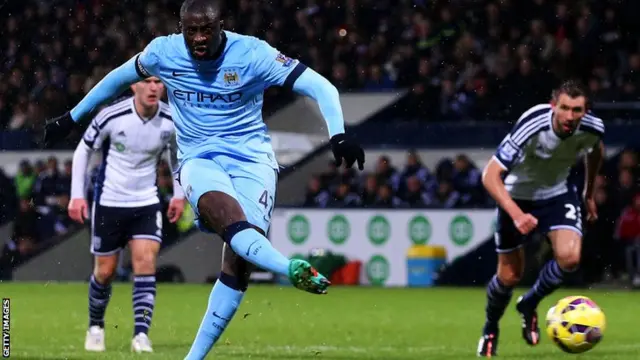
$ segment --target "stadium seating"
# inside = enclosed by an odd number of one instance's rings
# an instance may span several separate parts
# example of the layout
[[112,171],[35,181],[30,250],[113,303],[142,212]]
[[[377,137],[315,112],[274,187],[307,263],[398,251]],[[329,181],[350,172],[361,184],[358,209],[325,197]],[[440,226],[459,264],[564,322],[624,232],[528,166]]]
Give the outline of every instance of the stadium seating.
[[[384,0],[344,3],[276,0],[267,2],[230,1],[225,28],[262,37],[288,54],[299,58],[333,81],[341,90],[378,91],[399,88],[411,89],[401,109],[404,118],[456,121],[468,119],[511,119],[528,104],[548,100],[550,86],[565,77],[578,77],[588,83],[596,101],[637,101],[640,69],[640,52],[633,33],[639,26],[632,14],[637,14],[639,5],[634,0],[611,3],[584,2],[569,10],[570,3],[543,1],[500,2],[485,0],[460,0],[455,7],[448,1],[400,1]],[[179,1],[132,2],[125,12],[116,2],[62,0],[53,5],[44,1],[10,1],[2,10],[13,15],[2,25],[0,77],[0,129],[15,131],[26,129],[38,135],[42,119],[69,109],[106,73],[141,50],[153,36],[167,34],[176,30]],[[267,106],[275,106],[291,98],[274,88],[268,95]],[[10,148],[28,148],[32,143],[28,136],[23,139],[8,138]],[[525,13],[531,22],[518,21]],[[62,41],[69,38],[69,47]]]
[[[0,279],[7,278],[13,267],[25,262],[34,256],[53,247],[81,228],[70,219],[67,212],[71,182],[71,161],[67,159],[61,167],[55,157],[49,157],[46,162],[39,160],[32,164],[26,160],[22,161],[16,174],[12,180],[0,171],[0,181],[4,184],[0,204],[2,219],[1,225],[8,226],[6,233],[8,237],[0,242]],[[162,161],[158,170],[158,181],[159,195],[165,216],[163,223],[164,239],[163,246],[169,246],[178,239],[179,233],[177,226],[166,219],[166,210],[172,194],[173,180],[166,161]],[[92,199],[92,191],[97,169],[93,169],[87,188],[88,199]],[[181,231],[186,233],[192,226],[182,226]]]

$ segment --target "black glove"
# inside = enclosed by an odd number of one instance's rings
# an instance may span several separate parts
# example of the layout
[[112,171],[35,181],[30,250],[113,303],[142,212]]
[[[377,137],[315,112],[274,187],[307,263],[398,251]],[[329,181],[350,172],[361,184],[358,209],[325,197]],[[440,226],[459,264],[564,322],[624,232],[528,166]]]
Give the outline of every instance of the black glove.
[[339,134],[332,137],[330,140],[332,150],[337,166],[340,167],[344,158],[346,168],[351,168],[357,160],[359,170],[363,170],[363,166],[365,162],[365,155],[362,147],[358,144],[346,138],[345,134]]
[[46,148],[50,148],[60,141],[66,138],[69,134],[77,125],[73,120],[69,112],[68,112],[63,115],[52,119],[47,120],[45,125],[44,132],[43,146]]

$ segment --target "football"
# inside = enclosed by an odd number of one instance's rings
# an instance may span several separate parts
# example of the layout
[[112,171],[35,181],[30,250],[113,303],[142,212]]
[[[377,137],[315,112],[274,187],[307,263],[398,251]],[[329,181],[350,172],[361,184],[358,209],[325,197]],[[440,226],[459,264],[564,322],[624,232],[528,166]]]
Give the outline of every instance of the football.
[[559,348],[568,353],[583,353],[595,347],[602,339],[606,327],[605,315],[601,308],[592,300],[584,296],[571,296],[562,299],[554,306],[550,308],[546,316],[547,334]]

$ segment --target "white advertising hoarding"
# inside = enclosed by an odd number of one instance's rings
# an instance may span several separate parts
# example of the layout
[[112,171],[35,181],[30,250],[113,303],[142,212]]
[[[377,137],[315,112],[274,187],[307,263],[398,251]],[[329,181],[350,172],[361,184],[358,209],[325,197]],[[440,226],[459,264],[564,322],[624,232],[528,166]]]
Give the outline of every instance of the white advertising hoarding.
[[308,254],[310,250],[317,248],[327,249],[344,255],[350,260],[358,260],[363,263],[361,281],[366,284],[390,286],[407,286],[407,253],[412,245],[437,245],[446,248],[448,262],[472,250],[492,236],[495,226],[495,211],[489,210],[359,210],[324,209],[276,209],[273,214],[270,236],[272,243],[287,256]]

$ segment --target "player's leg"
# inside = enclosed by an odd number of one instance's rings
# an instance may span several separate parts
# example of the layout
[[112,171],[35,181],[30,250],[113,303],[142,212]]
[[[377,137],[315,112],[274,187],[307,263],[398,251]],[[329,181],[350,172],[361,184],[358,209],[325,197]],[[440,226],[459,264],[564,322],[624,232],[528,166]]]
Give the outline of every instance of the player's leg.
[[565,279],[577,270],[579,266],[581,253],[582,235],[575,230],[565,229],[560,229],[549,232],[548,236],[551,241],[554,253],[554,258],[545,264],[540,272],[539,276],[532,288],[524,295],[518,299],[517,309],[523,319],[523,337],[528,344],[533,345],[537,344],[539,340],[539,333],[536,309],[541,300],[552,293],[561,286]]
[[499,332],[499,322],[511,300],[513,289],[520,281],[524,268],[524,250],[522,246],[527,237],[521,235],[506,212],[499,208],[497,212],[496,231],[494,237],[498,254],[497,272],[490,280],[487,287],[487,301],[485,309],[486,317],[482,335],[479,341],[477,351],[478,356],[485,357],[495,356],[497,351]]
[[133,276],[132,301],[134,318],[134,329],[131,349],[136,352],[149,352],[153,351],[148,335],[151,326],[156,296],[156,260],[160,249],[162,238],[162,216],[160,204],[156,204],[133,209],[127,231],[132,258]]
[[[259,224],[252,224],[247,218],[245,211],[256,214],[255,208],[262,207],[261,218],[255,220],[261,223],[268,222],[269,208],[269,200],[273,205],[273,192],[269,193],[268,189],[275,186],[275,172],[269,168],[272,174],[266,173],[259,163],[242,163],[243,169],[226,169],[216,161],[204,159],[192,159],[182,166],[180,176],[181,185],[186,188],[187,197],[197,211],[199,227],[212,230],[221,235],[224,241],[240,256],[251,263],[268,271],[287,276],[297,288],[316,294],[324,294],[330,283],[305,261],[288,259],[273,247],[267,238],[253,227]],[[232,183],[229,171],[238,171]],[[242,197],[238,195],[242,190]],[[239,201],[244,202],[242,207]],[[239,161],[234,159],[231,163]]]
[[108,255],[99,255],[95,256],[94,270],[89,282],[89,327],[86,334],[85,343],[85,349],[88,351],[105,351],[104,319],[107,307],[112,293],[111,284],[114,277],[118,261],[118,253]]
[[120,214],[112,209],[94,205],[92,212],[92,238],[91,251],[95,258],[93,274],[90,279],[88,296],[89,304],[89,327],[85,340],[85,349],[89,351],[105,351],[104,319],[107,307],[112,293],[111,284],[116,272],[119,254],[122,249],[120,227],[118,223]]
[[499,334],[499,322],[503,315],[512,297],[513,289],[520,281],[524,270],[524,250],[521,246],[510,251],[498,254],[498,264],[496,273],[489,282],[487,289],[487,301],[485,309],[486,315],[485,323],[483,329],[483,334],[478,345],[478,355],[485,357],[496,356]]
[[213,288],[210,294],[207,310],[199,328],[195,339],[188,354],[185,359],[189,360],[196,359],[203,359],[208,353],[216,342],[220,337],[234,316],[241,303],[248,286],[248,282],[252,265],[235,253],[226,242],[223,249],[223,262],[220,275]]
[[[258,233],[261,244],[254,247],[252,252],[255,256],[261,250],[261,246],[265,246],[277,252],[265,235],[268,231],[275,203],[277,179],[277,172],[270,166],[266,164],[244,164],[236,162],[229,162],[226,166],[227,170],[231,176],[233,185],[236,190],[238,201],[248,221],[254,228],[253,234]],[[289,261],[288,276],[292,284],[299,289],[316,294],[326,293],[326,289],[330,284],[326,278],[313,269],[307,261],[294,259]],[[256,264],[264,269],[269,270],[260,264]],[[279,256],[283,256],[278,252]]]
[[554,258],[545,264],[537,280],[532,288],[524,295],[523,299],[529,306],[537,306],[542,299],[547,296],[560,287],[563,281],[572,273],[578,269],[580,261],[582,239],[580,234],[573,230],[563,229],[551,231],[548,236],[552,244],[554,254]]
[[128,243],[132,254],[133,279],[132,300],[134,319],[134,332],[132,342],[132,350],[139,353],[153,351],[148,335],[151,326],[156,296],[156,261],[157,255],[160,249],[160,242],[152,239],[135,238]]
[[535,345],[540,341],[538,319],[536,308],[541,300],[560,287],[565,279],[578,269],[580,260],[582,244],[582,220],[579,202],[574,194],[569,193],[560,197],[552,203],[544,207],[544,215],[539,216],[539,227],[541,232],[546,233],[551,242],[554,254],[554,259],[546,263],[541,270],[538,278],[531,289],[525,294],[519,298],[516,307],[523,321],[523,327],[522,336],[529,345]]
[[[225,259],[221,275],[210,295],[208,309],[203,319],[195,340],[186,359],[203,359],[220,336],[235,313],[247,287],[247,280],[250,270],[242,259],[270,271],[288,276],[292,283],[298,287],[314,293],[323,293],[328,285],[328,281],[314,270],[308,263],[289,260],[272,247],[265,235],[269,227],[270,215],[269,204],[273,205],[276,176],[274,169],[254,163],[243,165],[247,167],[233,167],[232,163],[224,167],[217,162],[205,160],[193,160],[183,165],[181,172],[181,182],[191,203],[197,203],[199,226],[222,235],[225,242]],[[207,183],[201,180],[215,179],[215,183],[211,182]]]

